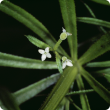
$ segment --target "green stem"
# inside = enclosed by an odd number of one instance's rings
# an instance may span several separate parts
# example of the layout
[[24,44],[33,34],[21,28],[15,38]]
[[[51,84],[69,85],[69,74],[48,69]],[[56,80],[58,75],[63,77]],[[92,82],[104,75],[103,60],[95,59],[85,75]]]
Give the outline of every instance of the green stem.
[[57,53],[59,52],[55,51],[56,56],[60,58],[61,59],[63,58]]
[[58,46],[61,44],[62,40],[60,38],[56,44],[53,49],[54,51],[57,50]]

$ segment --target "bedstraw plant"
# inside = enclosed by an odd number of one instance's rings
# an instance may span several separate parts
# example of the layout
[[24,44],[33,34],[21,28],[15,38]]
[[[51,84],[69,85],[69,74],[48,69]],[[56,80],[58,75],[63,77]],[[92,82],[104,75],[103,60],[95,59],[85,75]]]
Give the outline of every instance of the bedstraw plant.
[[[61,11],[64,26],[61,27],[61,33],[59,33],[59,38],[57,41],[48,30],[42,23],[29,13],[23,9],[7,0],[0,0],[0,11],[1,11],[14,18],[27,27],[37,35],[41,38],[39,39],[34,36],[30,35],[24,35],[25,38],[29,40],[32,44],[38,47],[37,53],[41,55],[41,59],[33,59],[0,52],[0,66],[17,68],[28,69],[36,69],[36,71],[39,69],[56,69],[60,72],[52,75],[39,81],[24,88],[13,93],[11,93],[6,89],[2,87],[0,89],[0,107],[4,110],[20,110],[20,105],[38,94],[43,91],[51,85],[55,84],[51,91],[46,97],[46,98],[40,106],[39,110],[71,110],[70,103],[74,106],[74,110],[91,110],[91,104],[87,94],[90,92],[94,92],[98,95],[110,106],[110,93],[107,87],[97,80],[97,76],[100,77],[104,77],[110,84],[110,60],[106,61],[94,62],[92,61],[106,52],[110,50],[110,32],[106,29],[110,27],[110,22],[105,21],[100,19],[97,19],[95,15],[91,9],[85,1],[91,2],[95,2],[101,5],[105,5],[110,6],[109,2],[105,0],[79,0],[79,2],[83,4],[90,13],[92,17],[76,17],[76,13],[75,0],[58,0]],[[81,22],[96,25],[100,31],[99,35],[97,35],[82,43],[82,44],[78,43],[77,33],[81,33],[77,29],[77,22]],[[78,48],[79,48],[87,44],[88,42],[90,43],[92,42],[85,52],[79,57],[78,54]],[[61,43],[65,43],[66,39],[68,43],[64,44],[69,46],[70,55],[61,47]],[[80,106],[76,104],[73,100],[74,100],[73,95],[80,99],[79,103],[81,104]],[[85,89],[85,82],[90,85],[91,89]],[[92,69],[96,68],[100,68],[96,71],[91,71],[87,68],[92,68]],[[54,58],[55,56],[55,61],[48,61],[48,59]],[[77,83],[78,90],[76,91],[74,87]],[[36,108],[31,107],[35,110]],[[93,109],[95,110],[95,105]],[[94,101],[91,102],[94,103]],[[56,31],[57,33],[57,28]],[[95,96],[94,99],[95,101]]]

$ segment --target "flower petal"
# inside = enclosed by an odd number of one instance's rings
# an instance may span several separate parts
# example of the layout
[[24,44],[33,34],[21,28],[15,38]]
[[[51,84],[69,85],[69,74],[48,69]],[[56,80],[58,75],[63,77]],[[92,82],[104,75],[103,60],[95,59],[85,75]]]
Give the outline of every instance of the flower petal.
[[62,68],[64,69],[66,66],[66,61],[64,62],[62,62]]
[[62,27],[62,31],[65,32],[67,31]]
[[44,54],[44,50],[40,49],[38,51],[40,54]]
[[50,52],[49,51],[49,47],[46,47],[45,50],[46,53]]
[[72,61],[68,59],[66,60],[72,63]]
[[68,60],[67,59],[66,65],[69,66],[73,66],[72,62],[71,62]]
[[49,53],[46,54],[47,58],[51,58],[51,54]]
[[73,35],[70,33],[66,32],[67,36]]
[[42,54],[41,59],[43,62],[46,58],[46,55],[44,54]]

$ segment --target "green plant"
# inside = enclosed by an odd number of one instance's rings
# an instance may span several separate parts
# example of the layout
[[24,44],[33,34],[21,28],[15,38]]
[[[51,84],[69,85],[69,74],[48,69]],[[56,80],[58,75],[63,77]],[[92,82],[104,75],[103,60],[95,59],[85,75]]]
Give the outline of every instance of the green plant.
[[[12,94],[7,90],[3,88],[0,88],[0,106],[5,110],[20,110],[19,105],[33,97],[51,85],[55,83],[56,83],[54,87],[46,99],[44,103],[41,107],[40,110],[69,110],[69,106],[70,102],[79,110],[89,110],[91,109],[87,95],[88,92],[92,92],[94,91],[97,93],[110,105],[110,92],[99,82],[94,78],[96,77],[91,75],[96,75],[104,77],[110,82],[109,73],[109,68],[92,72],[86,70],[86,67],[109,67],[110,65],[110,61],[96,62],[90,62],[99,56],[110,50],[110,31],[106,32],[106,31],[102,26],[107,27],[105,28],[110,28],[110,22],[109,22],[102,20],[97,19],[92,11],[86,3],[84,1],[83,3],[87,8],[90,11],[91,15],[95,18],[83,17],[76,17],[75,5],[74,0],[59,0],[62,16],[66,30],[71,33],[66,33],[59,34],[60,36],[58,42],[55,39],[51,34],[45,27],[45,26],[30,14],[26,12],[26,11],[19,7],[6,0],[4,0],[0,5],[0,10],[5,13],[11,16],[26,26],[30,29],[42,39],[43,41],[40,40],[30,35],[25,35],[31,43],[40,48],[40,49],[44,49],[48,47],[50,47],[48,49],[55,54],[56,63],[55,61],[44,61],[34,59],[26,58],[13,55],[0,52],[0,66],[4,66],[20,68],[33,69],[58,69],[60,73],[58,74],[53,75],[49,77],[39,81]],[[78,51],[77,46],[78,48],[77,37],[77,25],[76,21],[97,25],[100,31],[101,31],[101,35],[100,36],[96,36],[89,40],[93,43],[85,53],[78,59]],[[60,45],[62,41],[62,37],[65,37],[66,35],[67,39],[63,38],[68,41],[71,57],[70,57]],[[73,101],[73,99],[69,96],[73,95],[77,95],[75,94],[79,94],[80,98],[81,108],[76,105]],[[72,67],[66,67],[65,70],[62,66],[61,59],[63,59],[63,62],[70,62]],[[85,89],[83,81],[83,77],[93,89],[87,90]],[[96,0],[88,0],[97,2],[101,4],[109,5],[107,1],[101,0],[102,1]],[[75,92],[71,92],[74,88],[74,80],[77,83],[79,91]],[[45,55],[49,54],[48,56],[49,58],[51,57],[49,53],[50,52],[46,51]],[[72,35],[67,37],[67,35],[65,34]],[[84,46],[87,42],[89,41],[85,42],[84,41]],[[40,53],[44,54],[44,50],[43,53],[41,51]],[[65,32],[64,29],[63,32]]]

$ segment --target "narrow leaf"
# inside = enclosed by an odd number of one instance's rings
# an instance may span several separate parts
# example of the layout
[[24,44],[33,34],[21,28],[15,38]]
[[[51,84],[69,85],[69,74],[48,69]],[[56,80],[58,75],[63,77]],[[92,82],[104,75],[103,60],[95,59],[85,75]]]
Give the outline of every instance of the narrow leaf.
[[73,66],[75,67],[67,67],[59,79],[57,83],[50,94],[49,95],[47,99],[40,109],[41,110],[55,110],[58,105],[61,101],[67,92],[72,83],[75,79],[77,74],[77,69],[75,65]]
[[64,110],[64,106],[62,106],[55,109],[56,110]]
[[105,74],[104,76],[107,80],[110,84],[110,74]]
[[61,74],[56,74],[52,75],[35,83],[30,85],[29,86],[22,89],[14,93],[13,94],[16,99],[16,101],[19,105],[33,97],[42,91],[49,87],[55,83],[56,83],[56,82],[58,79],[60,75]]
[[106,68],[108,69],[105,69],[93,72],[92,74],[95,75],[100,76],[101,78],[101,76],[106,78],[106,79],[110,84],[110,68]]
[[[80,99],[82,107],[83,110],[91,110],[90,107],[87,96],[86,94],[80,94]],[[76,79],[79,90],[84,90],[85,88],[84,89],[84,84],[82,78],[80,74],[78,74],[77,77],[77,79]]]
[[20,110],[20,109],[14,97],[6,88],[0,87],[0,107],[4,110]]
[[110,32],[108,32],[108,33],[104,35],[96,42],[83,54],[79,60],[80,64],[84,64],[96,58],[101,55],[110,50]]
[[[83,1],[83,3],[88,10],[92,16],[92,17],[96,18],[95,14],[93,12],[89,6],[85,3]],[[97,28],[98,28],[100,32],[105,33],[106,33],[106,30],[101,26],[97,26]]]
[[87,0],[90,1],[104,5],[110,6],[110,3],[106,0]]
[[[49,87],[55,83],[56,83],[56,82],[58,79],[60,75],[59,73],[57,74],[55,74],[41,80],[33,84],[29,85],[29,86],[22,89],[12,94],[15,98],[15,100],[17,103],[19,105],[28,100],[40,93],[42,91]],[[9,110],[6,108],[5,107],[2,103],[0,99],[0,110]]]
[[110,61],[104,61],[102,62],[94,62],[88,63],[87,62],[86,67],[110,67]]
[[104,69],[92,72],[92,75],[102,77],[104,77],[104,75],[109,74],[110,74],[110,68],[106,68],[108,69]]
[[19,68],[35,69],[57,69],[57,66],[55,62],[47,61],[41,62],[43,61],[33,59],[27,58],[16,56],[13,55],[0,52],[0,66],[5,66]]
[[93,92],[95,91],[92,89],[88,89],[90,90],[82,90],[71,92],[67,93],[66,96],[79,95],[80,94]]
[[99,34],[87,39],[88,40],[83,41],[82,43],[78,44],[78,50],[82,50],[84,45],[85,48],[86,46],[91,45],[98,40],[99,40],[99,39],[102,35],[100,32]]
[[65,104],[67,99],[66,98],[65,96],[60,103],[55,110],[65,110],[64,107]]
[[110,103],[110,92],[102,85],[96,80],[86,71],[82,68],[81,71],[81,73],[83,76],[94,90],[105,100],[109,105]]
[[47,47],[49,47],[49,50],[52,50],[52,48],[48,45],[40,40],[39,40],[36,38],[30,35],[25,35],[31,43],[40,48],[45,49]]
[[68,99],[73,105],[77,110],[83,110],[79,107],[78,107],[70,97],[67,97]]
[[70,103],[68,99],[67,98],[65,106],[65,110],[71,110],[69,109],[70,107]]
[[[23,24],[30,29],[40,37],[50,46],[53,48],[56,42],[56,40],[54,38],[46,28],[43,24],[30,14],[23,9],[18,6],[13,4],[10,2],[5,0],[5,1],[2,2],[2,4],[0,4],[0,10],[5,13],[11,16]],[[66,56],[68,56],[67,54],[63,49],[62,47],[61,49],[61,45],[58,49],[58,52],[62,53]]]
[[56,61],[58,69],[61,74],[63,73],[62,64],[59,57],[56,55]]
[[59,0],[59,2],[61,10],[62,16],[66,30],[67,32],[72,33],[72,36],[69,36],[67,37],[70,49],[72,59],[77,59],[77,33],[76,18],[75,5],[74,0]]
[[102,26],[109,28],[110,28],[110,22],[109,22],[102,20],[94,18],[84,17],[77,17],[77,21],[90,24]]
[[106,74],[110,74],[110,68],[106,68],[108,69],[99,70],[94,72],[95,73],[101,73]]

